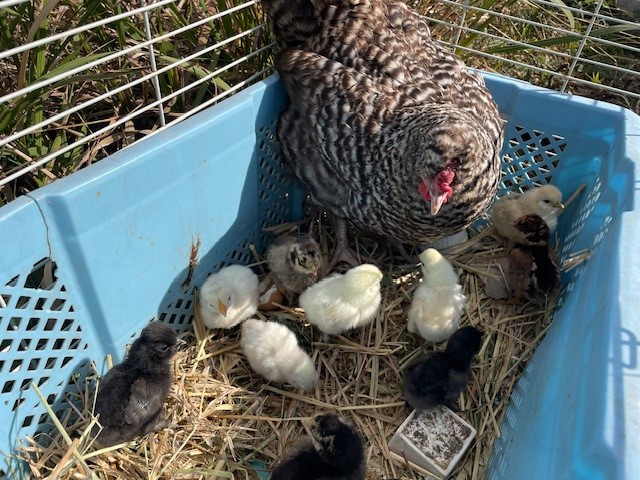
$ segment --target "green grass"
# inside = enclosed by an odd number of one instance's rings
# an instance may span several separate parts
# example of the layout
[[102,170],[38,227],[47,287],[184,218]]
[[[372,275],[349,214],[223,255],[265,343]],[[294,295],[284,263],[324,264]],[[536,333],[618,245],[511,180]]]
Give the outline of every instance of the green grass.
[[[567,72],[571,60],[509,43],[507,38],[569,54],[574,54],[591,17],[570,11],[567,7],[593,9],[594,0],[569,1],[553,0],[560,8],[544,7],[524,0],[471,0],[468,4],[566,29],[572,34],[561,34],[519,22],[471,11],[466,16],[464,26],[500,37],[494,40],[472,32],[462,32],[458,45],[500,56],[503,60],[491,60],[458,48],[457,52],[469,65],[497,72],[551,88],[559,88],[563,82],[557,77],[512,65],[507,59],[557,72]],[[138,14],[10,57],[0,61],[0,96],[70,71],[118,51],[138,45],[147,40],[142,15]],[[152,72],[145,49],[107,62],[74,75],[67,75],[52,85],[39,89],[0,105],[0,137],[4,137],[108,92]],[[109,126],[117,119],[136,111],[156,99],[153,82],[145,81],[79,111],[65,116],[41,130],[22,137],[0,148],[0,178]],[[139,2],[60,0],[39,0],[0,10],[0,52],[20,45],[136,8]],[[0,188],[0,205],[111,154],[159,127],[159,112],[157,106],[61,155],[44,166]],[[255,5],[218,20],[209,22],[154,45],[159,69],[263,22],[260,6]],[[242,56],[270,43],[270,36],[263,30],[195,58],[160,75],[159,83],[163,96],[179,90]],[[180,94],[163,105],[168,122],[246,79],[271,62],[271,51],[256,56],[222,74]],[[150,21],[152,36],[157,37],[243,2],[239,0],[182,0],[152,11]],[[630,108],[638,108],[636,101],[627,97],[603,92],[597,88],[606,85],[640,93],[640,80],[612,70],[579,63],[573,74],[589,83],[569,85],[569,90],[609,100]],[[640,64],[631,52],[588,41],[582,57],[626,68],[638,69]],[[640,31],[627,26],[616,26],[597,21],[591,35],[640,47]],[[421,12],[454,25],[460,21],[461,9],[435,0],[414,0],[409,3]],[[456,28],[432,24],[432,32],[436,38],[454,40]],[[605,1],[604,14],[619,14]]]
[[[142,16],[138,14],[1,60],[0,95],[65,73],[116,52],[139,44],[147,39]],[[109,61],[0,105],[0,137],[5,137],[79,104],[95,98],[151,72],[145,49]],[[152,81],[145,81],[59,120],[41,130],[22,137],[0,148],[0,178],[5,177],[25,165],[63,148],[111,124],[118,118],[133,112],[156,99]],[[137,7],[139,2],[58,0],[31,2],[0,10],[0,50],[6,51],[20,45],[118,14]],[[153,108],[119,127],[61,155],[41,168],[0,188],[0,205],[108,155],[159,127],[159,108]],[[261,10],[255,5],[219,20],[211,21],[154,45],[159,69],[217,42],[262,23]],[[199,56],[160,75],[159,84],[163,96],[175,92],[270,41],[266,32],[261,31]],[[169,121],[245,79],[268,63],[267,55],[259,55],[209,81],[178,95],[164,104],[164,113]],[[229,0],[188,0],[170,4],[150,14],[150,26],[154,38],[241,3]]]
[[[559,8],[548,7],[525,0],[471,0],[470,5],[543,24],[571,32],[564,33],[514,20],[471,10],[466,15],[463,25],[471,29],[490,34],[500,38],[490,38],[473,32],[463,31],[459,41],[460,46],[500,57],[505,60],[497,60],[481,56],[459,47],[456,52],[468,65],[492,71],[558,90],[562,85],[564,80],[558,76],[515,65],[509,60],[560,73],[568,73],[572,60],[531,48],[536,46],[554,52],[575,55],[591,20],[591,15],[572,11],[569,7],[593,12],[597,2],[593,0],[572,1],[552,0]],[[597,19],[581,54],[582,58],[636,71],[640,69],[640,61],[635,53],[619,47],[606,46],[594,40],[596,38],[640,48],[640,25],[633,26],[615,23],[609,24],[603,20]],[[632,76],[607,67],[596,66],[580,60],[571,75],[588,83],[570,82],[566,90],[606,100],[640,112],[640,103],[637,98],[607,92],[597,87],[605,85],[640,94],[640,75]],[[435,0],[411,1],[417,9],[430,17],[446,20],[448,24],[459,25],[461,18],[461,9]],[[435,37],[452,41],[456,34],[456,29],[433,23],[432,32]],[[610,5],[612,2],[606,1],[600,11],[601,14],[632,21]],[[514,41],[531,46],[514,45]]]

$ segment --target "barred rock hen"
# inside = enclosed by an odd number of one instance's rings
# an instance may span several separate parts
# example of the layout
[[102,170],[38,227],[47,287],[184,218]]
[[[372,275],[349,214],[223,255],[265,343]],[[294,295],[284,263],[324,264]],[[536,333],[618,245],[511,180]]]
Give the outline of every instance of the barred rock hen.
[[498,187],[503,129],[497,108],[480,75],[467,70],[463,62],[433,41],[425,19],[399,1],[391,0],[262,0],[278,41],[284,48],[276,58],[276,67],[291,100],[280,117],[277,133],[284,161],[309,190],[312,200],[340,219],[347,220],[358,229],[410,244],[428,243],[462,230],[482,214],[494,199]]

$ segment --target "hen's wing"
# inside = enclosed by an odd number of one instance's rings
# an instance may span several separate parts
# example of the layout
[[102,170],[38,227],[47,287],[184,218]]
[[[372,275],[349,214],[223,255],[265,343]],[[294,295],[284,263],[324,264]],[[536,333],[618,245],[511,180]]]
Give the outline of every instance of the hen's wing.
[[483,78],[476,72],[470,71],[460,59],[433,41],[425,19],[402,2],[374,0],[334,0],[330,1],[313,1],[316,7],[312,22],[317,24],[301,48],[316,53],[340,63],[370,78],[376,82],[406,95],[413,105],[442,100],[454,102],[457,108],[467,109],[483,120],[496,140],[499,149],[502,145],[502,124],[495,104],[485,86]]

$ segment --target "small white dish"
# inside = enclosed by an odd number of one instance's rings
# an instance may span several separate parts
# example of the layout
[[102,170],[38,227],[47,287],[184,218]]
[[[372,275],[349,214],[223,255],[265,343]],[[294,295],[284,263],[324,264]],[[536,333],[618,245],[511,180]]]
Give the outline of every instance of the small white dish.
[[440,405],[429,410],[419,412],[414,410],[402,424],[391,439],[389,443],[389,449],[398,456],[419,467],[440,477],[448,477],[475,437],[477,431],[456,413],[444,406]]

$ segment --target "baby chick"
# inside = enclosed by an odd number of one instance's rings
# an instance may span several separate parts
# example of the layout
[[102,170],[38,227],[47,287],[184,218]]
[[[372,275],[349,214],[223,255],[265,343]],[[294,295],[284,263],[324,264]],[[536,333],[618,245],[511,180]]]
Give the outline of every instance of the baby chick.
[[528,214],[537,214],[547,223],[550,233],[554,232],[557,226],[558,216],[564,208],[562,201],[562,194],[558,188],[549,184],[540,187],[532,188],[521,194],[513,193],[503,197],[496,201],[492,210],[492,220],[500,234],[504,237],[508,239],[515,235],[516,230],[513,224],[518,218]]
[[337,334],[353,328],[362,326],[370,322],[378,312],[381,300],[380,282],[383,274],[375,265],[365,264],[353,268],[342,274],[336,274],[326,278],[313,285],[303,292],[299,299],[300,306],[305,310],[307,320],[326,334]]
[[560,286],[560,273],[555,255],[549,245],[549,228],[543,219],[537,215],[527,215],[518,219],[514,224],[516,232],[509,242],[507,280],[514,296],[518,298],[523,298],[534,304],[543,304],[551,296],[556,293]]
[[241,347],[253,370],[268,379],[277,382],[288,383],[308,391],[315,387],[316,377],[316,372],[313,362],[307,353],[299,347],[296,336],[291,330],[284,325],[274,322],[265,322],[255,319],[248,319],[241,326]]
[[439,342],[448,338],[452,333],[458,329],[461,315],[467,300],[458,281],[458,277],[449,261],[435,249],[429,248],[420,254],[420,259],[422,263],[423,280],[415,290],[413,298],[408,314],[408,331],[412,333],[418,332],[425,340],[432,342]]
[[199,303],[200,315],[206,327],[211,329],[218,328],[232,328],[256,313],[259,301],[258,277],[250,268],[240,265],[230,265],[209,276],[202,286],[199,293]]
[[143,329],[141,335],[132,345],[125,360],[111,369],[100,383],[94,412],[99,415],[99,422],[103,427],[101,431],[94,429],[94,434],[98,434],[96,442],[105,447],[128,441],[166,426],[161,418],[165,398],[169,392],[172,381],[170,359],[177,349],[184,341],[178,339],[174,330],[166,324],[156,320]]
[[418,410],[426,410],[441,403],[456,411],[456,401],[468,383],[471,361],[480,349],[482,342],[482,332],[471,326],[466,326],[454,333],[450,338],[444,351],[432,353],[419,359],[408,368],[403,378],[403,392],[406,403],[411,407]]
[[270,480],[364,480],[366,472],[366,463],[364,457],[364,448],[361,436],[355,429],[342,418],[332,413],[325,413],[314,417],[311,427],[311,437],[303,437],[290,449],[286,453],[272,475]]
[[290,235],[284,235],[276,239],[269,247],[266,254],[267,262],[273,279],[278,289],[291,301],[306,289],[315,283],[321,277],[324,267],[324,260],[319,246],[316,241],[310,238],[296,238]]

